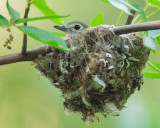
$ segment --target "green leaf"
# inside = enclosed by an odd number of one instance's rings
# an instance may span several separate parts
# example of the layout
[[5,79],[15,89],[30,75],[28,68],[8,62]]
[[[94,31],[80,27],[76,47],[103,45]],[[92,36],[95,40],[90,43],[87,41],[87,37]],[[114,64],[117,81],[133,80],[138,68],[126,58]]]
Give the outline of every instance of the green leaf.
[[[49,8],[45,1],[46,0],[33,0],[32,3],[32,4],[38,8],[45,16],[50,16],[57,15],[56,12]],[[58,24],[63,24],[63,23],[60,18],[55,18],[57,19],[49,19],[52,21]]]
[[159,30],[154,30],[155,32],[155,34],[151,37],[154,38],[157,44],[160,45],[160,28]]
[[7,1],[6,5],[9,13],[9,14],[11,17],[13,21],[13,22],[18,19],[20,19],[20,15],[15,9],[11,7],[8,1],[8,0]]
[[124,0],[100,0],[107,3],[108,3],[121,10],[125,12],[130,15],[132,15],[130,12],[131,9],[136,10],[134,11],[140,12],[140,10],[139,10],[126,1]]
[[160,45],[160,36],[157,36],[155,39],[158,45]]
[[152,30],[154,33],[152,35],[153,38],[155,38],[159,36],[160,36],[160,29],[156,30]]
[[102,11],[100,12],[95,16],[97,17],[94,17],[90,24],[90,27],[93,27],[99,25],[104,24],[103,16]]
[[160,78],[160,63],[150,60],[151,61],[148,61],[144,70],[143,71],[144,77],[149,78]]
[[154,52],[155,52],[155,51],[157,48],[157,44],[155,39],[158,35],[160,32],[160,30],[149,30],[151,31],[146,31],[143,36],[143,42],[145,46],[146,46]]
[[65,37],[65,34],[64,33],[54,32],[50,32],[60,37]]
[[156,41],[152,38],[148,36],[145,35],[147,34],[144,34],[143,39],[143,44],[147,47],[154,52],[156,51],[157,47]]
[[146,22],[146,16],[144,11],[142,7],[136,4],[131,4],[138,10],[140,11],[138,12],[141,16],[143,22]]
[[66,43],[59,37],[58,36],[46,31],[40,29],[35,27],[29,26],[18,26],[19,29],[29,36],[45,44],[47,44],[59,49],[64,50],[68,50]]
[[160,0],[146,0],[148,5],[151,6],[157,7],[160,8]]
[[15,24],[28,22],[33,21],[41,20],[48,19],[62,18],[69,17],[67,16],[59,16],[55,15],[57,16],[53,15],[55,16],[51,16],[37,17],[24,19],[17,19],[15,22]]
[[139,9],[138,9],[131,4],[125,0],[118,0],[123,4],[136,11],[139,12]]
[[6,28],[11,26],[9,22],[4,16],[0,15],[0,26]]

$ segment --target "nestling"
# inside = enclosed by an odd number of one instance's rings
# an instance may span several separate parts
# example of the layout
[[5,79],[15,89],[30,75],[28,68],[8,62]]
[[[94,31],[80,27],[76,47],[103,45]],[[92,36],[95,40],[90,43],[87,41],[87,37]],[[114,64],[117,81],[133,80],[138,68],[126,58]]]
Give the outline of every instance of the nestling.
[[55,28],[64,32],[65,32],[66,36],[78,33],[80,31],[88,28],[89,27],[85,24],[84,23],[75,21],[76,22],[71,22],[66,25],[67,26],[61,25],[56,25],[54,26]]

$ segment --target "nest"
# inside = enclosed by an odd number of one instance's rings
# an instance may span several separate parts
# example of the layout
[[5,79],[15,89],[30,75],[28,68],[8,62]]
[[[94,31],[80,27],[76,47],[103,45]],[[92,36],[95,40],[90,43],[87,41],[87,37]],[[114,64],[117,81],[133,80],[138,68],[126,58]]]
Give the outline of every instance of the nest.
[[87,29],[82,31],[77,34],[71,36],[65,40],[71,50],[68,52],[55,49],[50,53],[46,55],[39,55],[34,61],[38,70],[51,81],[53,85],[61,90],[64,101],[64,107],[66,112],[77,112],[81,113],[83,117],[82,119],[87,123],[93,122],[98,119],[95,113],[100,113],[104,115],[118,115],[119,111],[123,109],[126,102],[130,95],[134,93],[136,89],[140,90],[140,88],[143,83],[143,76],[141,72],[147,62],[150,51],[144,46],[142,42],[142,38],[134,34],[130,34],[118,36],[114,34],[112,30],[112,26],[101,25],[96,27]]

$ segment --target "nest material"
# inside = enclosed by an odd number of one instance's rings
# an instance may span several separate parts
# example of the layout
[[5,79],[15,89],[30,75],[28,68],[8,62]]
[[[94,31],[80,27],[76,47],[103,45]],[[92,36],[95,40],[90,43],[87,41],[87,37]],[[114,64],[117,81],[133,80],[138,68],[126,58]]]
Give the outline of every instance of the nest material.
[[80,112],[83,117],[82,119],[87,123],[93,122],[98,119],[95,115],[96,113],[100,113],[104,115],[112,114],[117,115],[122,108],[124,108],[124,104],[125,104],[130,95],[134,93],[137,88],[139,90],[143,82],[143,77],[141,72],[147,62],[150,51],[144,46],[142,42],[142,38],[134,34],[130,34],[118,36],[114,34],[111,30],[112,26],[101,25],[96,27],[87,29],[69,37],[66,42],[71,49],[70,52],[61,51],[55,48],[52,53],[45,55],[46,56],[41,55],[33,61],[36,63],[36,68],[53,83],[53,85],[61,90],[64,101],[64,107],[67,112]]

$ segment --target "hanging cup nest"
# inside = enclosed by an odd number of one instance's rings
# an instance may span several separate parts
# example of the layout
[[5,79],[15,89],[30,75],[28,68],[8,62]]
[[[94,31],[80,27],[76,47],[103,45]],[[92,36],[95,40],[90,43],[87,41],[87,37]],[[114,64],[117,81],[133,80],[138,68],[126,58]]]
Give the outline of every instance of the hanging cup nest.
[[143,77],[141,72],[147,62],[150,50],[145,47],[142,42],[142,38],[134,34],[127,34],[119,36],[115,35],[112,30],[113,26],[100,25],[102,26],[92,27],[94,28],[89,28],[69,37],[69,38],[65,40],[71,50],[68,52],[55,49],[50,53],[46,55],[39,55],[34,61],[38,70],[51,81],[53,85],[61,90],[64,101],[64,107],[67,112],[80,112],[83,117],[82,119],[87,123],[93,122],[99,118],[94,114],[100,113],[106,116],[109,114],[114,115],[118,115],[119,111],[123,109],[126,102],[130,95],[134,93],[137,88],[139,90],[143,82]]

